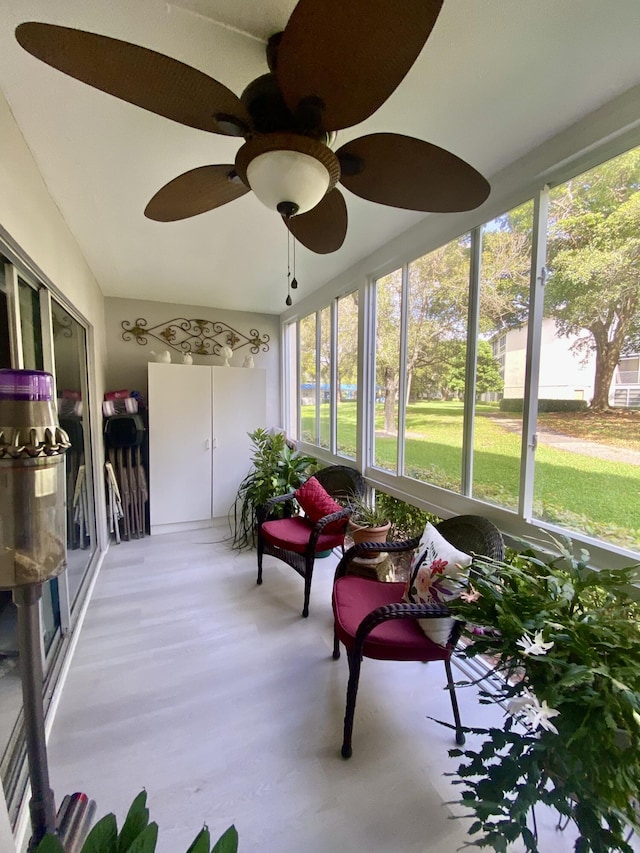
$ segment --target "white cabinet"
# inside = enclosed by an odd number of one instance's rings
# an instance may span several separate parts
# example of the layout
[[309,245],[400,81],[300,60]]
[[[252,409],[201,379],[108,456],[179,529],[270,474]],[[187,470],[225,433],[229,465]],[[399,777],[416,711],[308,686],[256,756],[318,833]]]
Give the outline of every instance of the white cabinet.
[[209,526],[214,518],[225,518],[233,502],[238,486],[250,467],[250,440],[247,433],[266,425],[266,378],[264,370],[190,365],[150,363],[148,379],[149,427],[149,489],[151,534]]

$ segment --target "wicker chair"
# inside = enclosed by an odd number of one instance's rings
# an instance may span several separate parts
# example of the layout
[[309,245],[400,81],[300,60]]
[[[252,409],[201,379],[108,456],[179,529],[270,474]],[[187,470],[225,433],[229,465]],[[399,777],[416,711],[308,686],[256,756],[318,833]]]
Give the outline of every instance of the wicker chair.
[[[427,662],[439,660],[444,661],[456,730],[456,743],[463,744],[464,740],[453,680],[450,659],[459,638],[462,624],[455,622],[446,647],[436,645],[427,637],[418,624],[418,619],[439,618],[449,615],[446,606],[438,604],[415,604],[402,602],[405,583],[379,581],[347,574],[351,560],[372,550],[393,553],[412,551],[418,547],[419,537],[402,542],[381,544],[366,543],[349,548],[336,569],[333,592],[334,628],[334,660],[340,657],[340,642],[347,650],[349,671],[342,752],[344,759],[352,755],[351,743],[355,708],[362,658]],[[435,527],[455,547],[467,553],[499,560],[504,559],[504,543],[499,530],[487,519],[478,516],[464,515],[445,520]]]
[[[351,510],[348,506],[349,498],[354,495],[362,495],[364,491],[364,481],[359,472],[347,466],[338,465],[325,467],[314,475],[333,499],[345,506],[343,510],[324,517],[314,524],[307,519],[297,515],[297,503],[292,493],[272,498],[265,506],[263,518],[267,519],[277,505],[284,505],[285,518],[263,521],[258,526],[257,558],[258,562],[257,585],[262,584],[263,554],[269,554],[287,563],[304,579],[304,602],[302,616],[308,617],[311,585],[315,561],[318,556],[329,553],[336,547],[341,547],[344,553],[344,538]],[[325,533],[326,526],[344,519],[344,524],[340,532]]]

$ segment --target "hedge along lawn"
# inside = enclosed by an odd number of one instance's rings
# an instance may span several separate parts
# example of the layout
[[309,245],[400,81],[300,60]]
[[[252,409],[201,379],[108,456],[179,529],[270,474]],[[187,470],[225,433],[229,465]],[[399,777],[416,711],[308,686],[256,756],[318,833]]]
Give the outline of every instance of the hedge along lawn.
[[[535,509],[536,516],[627,546],[640,548],[640,467],[629,463],[608,461],[539,444],[536,454]],[[410,476],[455,490],[460,490],[463,403],[459,402],[428,401],[409,404],[406,417],[405,470]],[[474,428],[474,496],[513,509],[517,506],[519,485],[521,441],[520,432],[513,432],[500,425],[500,420],[481,416],[496,411],[495,407],[478,405]],[[356,440],[356,404],[350,401],[338,405],[338,440],[342,451],[354,456]],[[376,405],[376,435],[375,448],[377,465],[394,471],[396,456],[396,437],[383,435],[383,406]],[[313,407],[305,407],[302,412],[304,428],[311,428],[313,421]],[[328,420],[329,406],[322,405],[321,421]]]

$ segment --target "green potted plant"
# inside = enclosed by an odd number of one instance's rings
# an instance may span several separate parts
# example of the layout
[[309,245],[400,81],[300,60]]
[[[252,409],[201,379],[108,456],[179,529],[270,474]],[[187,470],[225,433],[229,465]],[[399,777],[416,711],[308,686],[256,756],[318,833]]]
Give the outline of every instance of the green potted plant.
[[261,516],[262,509],[270,498],[280,495],[294,492],[308,477],[318,463],[315,458],[302,453],[289,443],[282,433],[259,428],[249,434],[252,444],[251,468],[238,487],[236,498],[229,515],[234,547],[240,549],[253,546],[253,531],[258,521],[265,520]]
[[434,514],[414,506],[383,491],[376,491],[376,506],[383,512],[385,517],[391,522],[391,528],[388,535],[394,540],[400,540],[412,538],[421,535],[427,522],[435,524],[442,519]]
[[[146,791],[142,790],[134,800],[119,832],[114,813],[107,814],[96,823],[86,837],[78,853],[155,853],[158,834],[158,825],[154,822],[149,823],[149,811],[146,805]],[[212,847],[209,829],[205,824],[185,853],[237,853],[238,845],[238,835],[234,825],[230,826]],[[35,849],[35,853],[66,853],[62,840],[56,835],[47,833]]]
[[[385,542],[391,525],[390,521],[383,505],[377,501],[373,502],[369,496],[354,495],[349,502],[353,510],[349,523],[349,533],[355,545],[365,542]],[[372,551],[366,556],[370,558],[377,558],[380,552]]]
[[589,568],[587,551],[575,558],[570,540],[553,540],[560,554],[541,560],[530,548],[502,563],[475,561],[473,575],[461,596],[447,604],[452,615],[465,622],[463,656],[483,656],[492,663],[497,689],[482,692],[481,703],[500,702],[506,710],[504,725],[468,730],[484,738],[478,748],[456,749],[449,753],[460,760],[456,783],[462,786],[462,802],[475,818],[470,828],[471,844],[506,852],[508,845],[520,838],[529,853],[538,851],[535,823],[530,814],[538,803],[555,809],[563,821],[574,824],[578,836],[574,849],[579,852],[632,851],[627,835],[639,827],[638,794],[640,786],[640,610],[637,600],[640,566],[598,571]]

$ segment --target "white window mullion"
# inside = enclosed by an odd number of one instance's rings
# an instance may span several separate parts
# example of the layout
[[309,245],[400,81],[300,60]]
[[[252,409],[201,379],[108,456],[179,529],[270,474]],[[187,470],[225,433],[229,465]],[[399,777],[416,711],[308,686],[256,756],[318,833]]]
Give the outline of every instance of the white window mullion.
[[290,327],[281,322],[280,331],[280,339],[281,343],[280,356],[280,381],[281,385],[280,404],[280,422],[285,430],[288,437],[292,437],[290,426],[291,419],[290,414],[291,411],[290,406],[289,381],[291,372],[290,368],[289,334]]
[[301,348],[300,344],[301,336],[301,325],[299,320],[295,323],[296,329],[296,339],[295,343],[296,353],[296,398],[297,403],[296,408],[296,437],[298,441],[301,439],[301,407],[302,403],[301,382],[302,375],[301,364]]
[[18,275],[17,268],[8,262],[5,266],[5,280],[7,299],[10,352],[13,369],[24,369],[24,359],[22,342]]
[[[44,370],[52,374],[54,378],[54,388],[57,388],[53,334],[53,320],[51,300],[51,294],[47,288],[41,287],[38,292],[40,307],[42,346]],[[71,605],[68,580],[68,568],[57,577],[59,604],[60,628],[63,637],[70,632],[71,622]],[[86,382],[83,381],[81,392],[85,408],[87,405],[87,393]],[[93,495],[93,491],[90,479],[87,480],[88,494]],[[87,475],[91,472],[91,465],[85,465]],[[95,541],[95,529],[91,529],[92,541]],[[85,446],[85,459],[90,458]],[[43,653],[44,655],[44,647],[42,643]],[[67,495],[67,500],[71,499]],[[67,517],[65,513],[65,522]],[[42,608],[42,599],[40,603]]]
[[408,264],[404,264],[402,268],[401,293],[400,347],[398,393],[397,451],[397,475],[401,477],[404,473],[406,412],[407,396],[407,345],[408,323],[409,279]]
[[321,362],[322,322],[322,310],[316,311],[316,322],[315,329],[316,333],[315,348],[316,352],[315,359],[315,433],[314,444],[319,447],[320,445],[320,414],[321,392]]
[[375,410],[376,340],[375,334],[377,305],[376,300],[376,281],[369,280],[360,291],[359,310],[359,346],[357,418],[358,425],[357,440],[357,467],[363,472],[372,465],[373,455],[375,420]]
[[331,454],[337,454],[337,406],[339,394],[338,379],[337,351],[338,337],[338,299],[333,299],[330,305],[330,321],[331,325],[330,334],[330,425],[329,443]]
[[540,357],[544,303],[544,288],[546,276],[546,246],[549,193],[548,187],[544,187],[535,199],[534,206],[530,290],[524,395],[520,482],[519,513],[525,521],[531,521],[533,514],[533,507],[537,418]]
[[473,464],[475,411],[480,301],[480,282],[482,243],[482,230],[480,226],[471,231],[470,274],[467,340],[463,426],[462,483],[462,494],[471,496],[473,485]]
[[53,324],[51,302],[51,295],[47,288],[41,287],[38,292],[40,307],[43,360],[44,370],[50,373],[54,376],[54,386],[57,387],[57,381],[55,381],[55,365],[53,335]]

